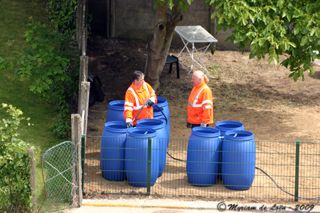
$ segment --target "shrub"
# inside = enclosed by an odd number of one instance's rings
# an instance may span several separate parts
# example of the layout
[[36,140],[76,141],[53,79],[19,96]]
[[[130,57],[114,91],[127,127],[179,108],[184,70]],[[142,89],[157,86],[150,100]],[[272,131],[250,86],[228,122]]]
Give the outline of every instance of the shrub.
[[24,119],[22,111],[12,106],[13,105],[2,104],[0,115],[3,115],[0,121],[0,193],[0,212],[30,212],[32,207],[31,198],[30,173],[30,158],[26,151],[28,144],[21,139],[18,131],[23,120],[29,120],[25,118]]

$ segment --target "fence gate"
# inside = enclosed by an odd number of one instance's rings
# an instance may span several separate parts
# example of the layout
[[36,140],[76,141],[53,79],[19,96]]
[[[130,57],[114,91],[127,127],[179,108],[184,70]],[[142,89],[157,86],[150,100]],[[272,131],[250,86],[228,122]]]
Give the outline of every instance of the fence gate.
[[55,211],[67,208],[74,206],[78,199],[77,195],[79,190],[77,173],[76,172],[77,157],[75,145],[71,141],[66,141],[54,146],[49,149],[43,154],[42,161],[44,176],[44,182],[46,198],[45,205],[45,209],[49,211]]

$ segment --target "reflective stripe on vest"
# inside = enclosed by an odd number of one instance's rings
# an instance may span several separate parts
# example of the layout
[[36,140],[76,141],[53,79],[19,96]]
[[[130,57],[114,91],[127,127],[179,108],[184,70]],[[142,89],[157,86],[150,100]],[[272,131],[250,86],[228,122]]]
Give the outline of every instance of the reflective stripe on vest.
[[132,111],[133,109],[133,107],[124,107],[124,110],[128,110]]
[[125,101],[124,105],[133,107],[133,103],[126,101]]
[[[135,110],[137,110],[141,109],[142,106],[140,105],[138,97],[136,93],[132,87],[129,87],[128,91],[129,89],[132,93],[136,101],[136,106],[132,108]],[[150,93],[147,86],[145,82],[144,83],[143,85],[145,89],[148,93],[149,98],[150,97]],[[148,106],[143,106],[143,108],[145,108]],[[129,103],[131,102],[127,102],[125,103]]]
[[135,92],[133,89],[133,88],[130,87],[128,90],[130,90],[132,93],[135,99],[136,103],[137,106],[135,107],[140,107],[140,105],[137,94]]
[[202,105],[207,103],[209,104],[213,104],[212,101],[208,100],[204,100],[202,103],[198,104],[196,104],[198,100],[200,95],[205,88],[205,86],[201,88],[193,102],[194,103],[188,103],[188,105],[195,108],[199,108],[203,106]]

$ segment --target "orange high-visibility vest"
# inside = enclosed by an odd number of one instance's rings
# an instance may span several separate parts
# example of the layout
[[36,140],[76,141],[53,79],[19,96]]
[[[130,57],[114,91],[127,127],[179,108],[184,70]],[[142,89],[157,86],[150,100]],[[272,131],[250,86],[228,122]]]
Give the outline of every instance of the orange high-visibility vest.
[[188,117],[188,123],[195,124],[199,124],[203,123],[208,124],[213,124],[214,118],[213,102],[213,98],[211,90],[204,81],[198,85],[193,87],[193,88],[188,99],[188,105],[187,109]]
[[[154,91],[150,85],[148,83],[144,82],[142,86],[138,88],[137,88],[133,82],[127,90],[125,95],[124,116],[126,122],[132,122],[135,126],[138,119],[139,120],[149,118],[153,118],[153,107],[143,106],[146,102],[149,98],[150,99],[155,103],[156,103],[156,96]],[[138,116],[139,117],[136,117],[138,113],[142,107],[144,107]]]

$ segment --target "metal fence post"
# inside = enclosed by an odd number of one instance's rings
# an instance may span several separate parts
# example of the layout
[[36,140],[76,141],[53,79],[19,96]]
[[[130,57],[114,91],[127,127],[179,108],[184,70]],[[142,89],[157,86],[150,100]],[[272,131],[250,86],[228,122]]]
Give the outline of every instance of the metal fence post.
[[151,189],[151,148],[152,144],[151,146],[152,142],[151,144],[151,138],[148,138],[148,154],[147,169],[147,195],[150,195]]
[[295,190],[294,197],[295,197],[294,199],[297,203],[299,196],[299,169],[300,153],[300,141],[298,141],[300,140],[296,141],[296,153],[295,170]]

